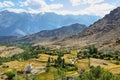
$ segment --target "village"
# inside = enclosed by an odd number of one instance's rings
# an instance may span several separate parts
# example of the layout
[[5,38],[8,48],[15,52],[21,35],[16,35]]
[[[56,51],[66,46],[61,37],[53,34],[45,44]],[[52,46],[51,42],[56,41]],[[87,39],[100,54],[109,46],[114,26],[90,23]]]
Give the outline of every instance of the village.
[[[46,48],[41,48],[37,46],[38,47],[30,48],[33,50],[34,48],[34,54],[38,53],[39,52],[41,54],[37,54],[34,58],[29,57],[31,58],[27,60],[23,60],[21,59],[25,57],[21,57],[20,59],[3,63],[0,67],[1,67],[0,71],[3,73],[0,73],[1,77],[1,80],[3,80],[8,77],[4,74],[7,74],[5,73],[11,71],[15,74],[15,78],[20,78],[22,79],[27,78],[29,79],[34,78],[35,74],[38,79],[42,80],[51,78],[51,80],[52,80],[55,78],[55,74],[57,79],[61,77],[63,77],[67,80],[74,80],[74,78],[78,77],[85,72],[88,71],[91,66],[96,66],[94,67],[100,66],[105,69],[110,71],[115,74],[119,74],[119,71],[116,72],[117,69],[120,68],[120,65],[116,63],[118,62],[116,60],[120,58],[118,57],[111,57],[116,55],[105,54],[107,55],[99,54],[98,55],[98,50],[93,45],[93,48],[88,47],[88,48],[76,50],[60,50],[60,53],[59,50],[53,50]],[[21,55],[23,54],[18,54],[17,53],[16,58]],[[88,50],[89,52],[91,55],[88,54]],[[35,56],[31,54],[29,54],[32,56]],[[15,57],[14,55],[14,57],[13,60]],[[26,59],[26,57],[24,58]],[[45,76],[42,76],[43,75]]]

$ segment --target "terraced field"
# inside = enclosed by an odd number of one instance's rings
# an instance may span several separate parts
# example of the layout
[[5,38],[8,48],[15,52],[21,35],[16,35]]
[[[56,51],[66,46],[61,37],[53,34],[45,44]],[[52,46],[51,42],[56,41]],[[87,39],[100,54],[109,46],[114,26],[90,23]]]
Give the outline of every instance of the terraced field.
[[[39,54],[37,58],[33,58],[28,60],[22,61],[23,60],[16,61],[18,60],[3,63],[0,67],[0,72],[4,72],[3,73],[13,70],[21,71],[22,70],[26,70],[26,68],[28,64],[32,64],[34,73],[35,73],[34,76],[35,74],[37,78],[41,80],[49,79],[50,80],[50,79],[53,80],[56,75],[56,78],[59,78],[58,74],[57,76],[58,70],[56,68],[52,67],[50,67],[50,71],[48,72],[42,71],[41,72],[39,68],[42,67],[46,67],[47,62],[49,57],[52,59],[57,59],[57,54],[56,56],[44,54]],[[114,62],[114,61],[99,59],[94,58],[90,58],[90,62],[91,66],[100,66],[109,71],[113,73],[114,74],[120,74],[120,65],[116,65]],[[67,76],[75,75],[78,75],[80,70],[85,69],[85,70],[89,70],[88,63],[89,65],[89,59],[87,58],[83,59],[76,59],[74,64],[76,64],[78,68],[78,71],[68,71],[63,73]],[[70,54],[66,54],[61,58],[64,58],[66,63],[68,63],[72,64],[72,63],[71,59],[75,58],[77,55],[77,50],[72,50],[71,49]],[[18,77],[21,77],[19,78],[24,79],[24,76],[22,75],[18,75]],[[3,66],[8,66],[7,68]]]

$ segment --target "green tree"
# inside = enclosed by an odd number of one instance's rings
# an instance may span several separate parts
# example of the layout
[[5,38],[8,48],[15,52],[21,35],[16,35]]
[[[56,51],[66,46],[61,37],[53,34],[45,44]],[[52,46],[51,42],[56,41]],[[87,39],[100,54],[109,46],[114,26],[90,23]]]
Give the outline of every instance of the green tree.
[[82,52],[81,51],[77,53],[77,57],[79,58],[81,56]]
[[60,66],[62,64],[62,60],[61,56],[58,56],[57,61],[57,62]]
[[98,53],[98,49],[94,46],[96,45],[92,45],[88,47],[89,53],[92,54]]
[[10,71],[6,73],[7,76],[7,80],[13,80],[14,76],[15,78],[15,73],[12,71]]
[[80,80],[120,80],[120,76],[119,75],[115,75],[109,72],[104,70],[104,69],[99,66],[95,67],[91,67],[89,71],[85,72],[80,75]]
[[49,56],[46,66],[46,72],[49,72],[50,68],[50,58]]
[[62,68],[65,68],[65,59],[63,57],[62,64]]

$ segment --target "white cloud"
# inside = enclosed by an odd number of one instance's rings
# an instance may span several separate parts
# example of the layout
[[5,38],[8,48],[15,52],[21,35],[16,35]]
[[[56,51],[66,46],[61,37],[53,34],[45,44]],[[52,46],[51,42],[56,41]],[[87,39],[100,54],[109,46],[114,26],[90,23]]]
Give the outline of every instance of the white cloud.
[[81,0],[70,0],[70,1],[72,5],[72,6],[76,6],[80,5]]
[[55,13],[59,14],[68,15],[66,14],[79,15],[86,15],[84,14],[89,15],[94,15],[103,17],[106,13],[107,14],[117,6],[114,6],[107,3],[103,3],[101,4],[91,5],[88,7],[84,9],[80,10],[73,11],[67,10],[59,10],[55,11]]
[[8,11],[17,13],[28,12],[24,9],[18,8],[8,8],[5,10],[9,10]]
[[109,13],[109,11],[110,11],[116,7],[116,6],[106,3],[102,3],[102,4],[91,5],[91,6],[83,10],[84,12],[90,15],[104,16],[104,15]]
[[56,10],[61,8],[64,6],[61,4],[49,4],[49,5],[43,0],[27,0],[24,2],[20,2],[20,6],[23,7],[27,7],[29,12],[33,13],[34,11],[34,13],[45,12],[53,12],[51,11]]
[[[74,6],[87,5],[86,8],[85,8],[81,10],[82,9],[74,11],[74,13],[71,13],[77,15],[80,14],[95,15],[98,16],[105,16],[103,15],[110,13],[108,12],[116,7],[117,6],[112,5],[114,4],[105,3],[104,0],[69,0],[74,8]],[[64,11],[64,14],[70,13],[72,12],[70,11]]]
[[105,1],[103,0],[80,0],[84,3],[82,4],[95,4],[100,3]]
[[[19,3],[20,7],[19,5],[19,8],[12,7],[10,6],[15,6],[15,4],[9,0],[7,1],[0,2],[0,7],[6,6],[6,8],[4,9],[10,10],[8,11],[19,13],[23,12],[34,13],[39,13],[52,12],[63,15],[86,15],[84,14],[89,15],[104,16],[104,15],[109,13],[109,11],[110,11],[116,7],[116,5],[108,3],[106,2],[105,4],[104,0],[69,0],[72,4],[72,5],[69,10],[64,8],[65,7],[64,5],[66,4],[59,4],[61,3],[54,4],[56,3],[47,4],[45,0],[27,0]],[[82,6],[81,5],[86,7],[83,8],[79,7]],[[74,6],[76,6],[75,10],[74,7]],[[51,0],[53,1],[55,0]]]
[[0,8],[11,7],[16,5],[12,2],[10,1],[9,1],[2,1],[4,2],[0,2]]
[[23,2],[20,2],[20,6],[22,7],[23,6],[29,6],[30,7],[37,6],[41,7],[40,6],[42,7],[46,5],[45,1],[43,0],[27,0]]
[[[117,6],[114,6],[108,3],[103,3],[104,0],[70,0],[70,1],[74,3],[73,6],[76,6],[82,3],[79,3],[82,1],[83,3],[82,2],[83,6],[85,4],[90,4],[90,5],[83,9],[73,10],[67,10],[61,9],[63,10],[59,9],[63,7],[63,5],[61,4],[49,4],[51,5],[45,4],[47,3],[43,0],[38,1],[40,0],[28,0],[26,1],[21,3],[22,6],[25,6],[29,7],[28,10],[28,12],[33,13],[38,13],[43,12],[41,13],[48,12],[54,12],[58,14],[67,15],[69,14],[74,15],[86,15],[84,14],[89,15],[104,16],[104,15],[110,13],[108,12],[116,7]],[[37,8],[34,7],[36,4]]]
[[63,5],[61,4],[52,4],[47,6],[51,9],[59,9],[63,7]]
[[73,6],[77,6],[83,4],[87,4],[91,5],[99,3],[104,2],[104,0],[70,0],[70,2],[72,5]]

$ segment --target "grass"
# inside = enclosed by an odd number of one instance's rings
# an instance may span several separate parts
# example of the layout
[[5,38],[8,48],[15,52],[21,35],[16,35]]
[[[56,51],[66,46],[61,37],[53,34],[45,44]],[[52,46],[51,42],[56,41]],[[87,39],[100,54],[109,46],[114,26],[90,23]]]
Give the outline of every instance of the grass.
[[41,73],[42,74],[37,74],[37,78],[40,80],[54,80],[54,77],[55,75],[58,76],[57,71],[57,69],[53,67],[51,67],[49,72]]
[[78,60],[78,64],[77,62],[78,68],[79,70],[84,69],[89,69],[88,64],[88,59],[81,59],[83,60]]
[[68,71],[70,72],[66,72],[66,76],[75,75],[79,73],[76,71]]
[[120,65],[112,65],[114,66],[110,66],[104,67],[105,69],[113,73],[114,74],[120,74]]
[[50,79],[48,80],[54,80],[54,74],[48,73],[43,73],[39,75],[37,75],[37,78],[40,80]]
[[26,69],[26,67],[29,63],[33,65],[35,67],[41,66],[45,66],[47,64],[39,62],[34,59],[30,59],[32,60],[24,61],[13,61],[4,63],[3,65],[9,66],[9,68],[2,68],[2,67],[1,65],[0,71],[6,72],[12,70],[12,69],[16,69],[18,71]]
[[76,56],[77,54],[77,50],[71,50],[70,52],[72,56]]

